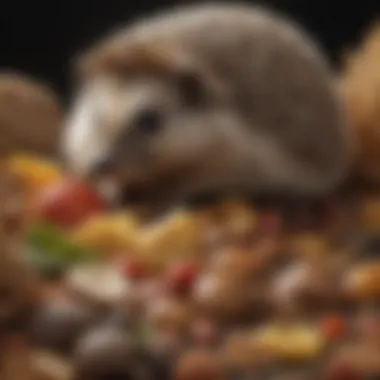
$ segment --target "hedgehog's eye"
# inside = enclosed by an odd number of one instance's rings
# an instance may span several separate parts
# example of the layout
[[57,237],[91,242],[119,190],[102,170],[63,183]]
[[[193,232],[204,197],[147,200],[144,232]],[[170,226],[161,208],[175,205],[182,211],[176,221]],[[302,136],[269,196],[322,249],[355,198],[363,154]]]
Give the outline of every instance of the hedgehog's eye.
[[148,134],[152,134],[157,133],[161,129],[162,125],[162,116],[157,110],[153,109],[146,109],[140,113],[135,121],[135,126],[141,133]]
[[191,107],[198,107],[203,105],[206,101],[205,94],[205,90],[201,78],[195,73],[189,72],[191,73],[183,73],[177,78],[180,91],[183,100],[185,104]]

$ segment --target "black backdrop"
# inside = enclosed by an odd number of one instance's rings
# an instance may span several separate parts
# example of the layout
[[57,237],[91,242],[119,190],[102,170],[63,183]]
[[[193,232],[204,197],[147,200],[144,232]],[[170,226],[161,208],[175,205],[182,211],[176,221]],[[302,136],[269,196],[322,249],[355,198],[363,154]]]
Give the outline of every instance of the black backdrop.
[[[68,77],[68,63],[71,55],[99,36],[110,27],[153,10],[163,9],[179,1],[155,0],[57,0],[8,1],[2,0],[0,8],[0,69],[11,68],[29,73],[48,82],[66,96],[69,90]],[[319,0],[262,0],[261,3],[267,3],[290,15],[304,25],[322,44],[333,61],[337,62],[341,50],[355,43],[365,28],[379,13],[380,0],[333,0],[327,1]]]

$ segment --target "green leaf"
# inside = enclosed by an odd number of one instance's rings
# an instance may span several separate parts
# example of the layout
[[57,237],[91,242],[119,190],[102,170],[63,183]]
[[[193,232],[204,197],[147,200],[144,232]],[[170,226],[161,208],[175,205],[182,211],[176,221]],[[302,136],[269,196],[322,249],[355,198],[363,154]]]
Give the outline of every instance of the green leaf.
[[27,246],[30,251],[35,253],[33,255],[39,258],[44,258],[47,260],[69,264],[80,262],[85,262],[97,260],[100,256],[95,253],[91,252],[73,242],[60,230],[50,225],[40,224],[31,227],[27,235]]
[[135,331],[136,335],[136,338],[139,345],[144,346],[148,344],[151,341],[153,332],[152,326],[145,322],[140,322]]
[[48,257],[42,253],[34,249],[28,249],[26,253],[26,259],[29,263],[42,277],[51,279],[55,278],[60,277],[60,275],[64,273],[67,268],[68,264],[65,262],[56,258]]

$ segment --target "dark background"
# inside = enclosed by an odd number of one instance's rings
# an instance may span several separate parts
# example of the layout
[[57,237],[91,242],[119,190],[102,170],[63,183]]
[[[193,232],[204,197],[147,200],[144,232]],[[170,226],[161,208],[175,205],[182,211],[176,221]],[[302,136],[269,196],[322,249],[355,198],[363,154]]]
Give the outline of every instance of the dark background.
[[[24,71],[48,82],[65,96],[69,93],[69,64],[70,57],[113,26],[151,11],[164,9],[173,4],[178,4],[180,1],[146,0],[61,0],[51,1],[47,0],[23,1],[14,0],[5,4],[0,4],[0,68],[14,69]],[[356,43],[368,25],[379,14],[380,0],[345,1],[333,0],[328,1],[318,0],[266,0],[259,3],[266,3],[286,13],[304,25],[319,41],[335,64],[339,64],[339,57],[342,50]]]

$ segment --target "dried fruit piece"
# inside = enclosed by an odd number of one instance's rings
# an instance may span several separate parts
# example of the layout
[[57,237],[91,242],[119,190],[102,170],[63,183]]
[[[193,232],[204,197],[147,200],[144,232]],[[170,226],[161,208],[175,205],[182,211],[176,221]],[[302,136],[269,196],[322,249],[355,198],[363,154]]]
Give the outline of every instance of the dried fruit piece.
[[305,325],[269,325],[255,331],[253,334],[252,339],[260,346],[268,352],[281,359],[288,360],[307,360],[315,358],[320,353],[324,346],[324,340],[322,335],[319,330],[313,327]]
[[121,259],[119,265],[119,269],[123,276],[127,279],[131,281],[137,281],[146,277],[147,271],[145,265],[136,259],[128,257]]
[[344,320],[341,316],[337,315],[329,315],[325,317],[324,317],[321,323],[321,328],[325,337],[329,340],[337,340],[341,339],[344,335],[346,331],[346,325]]
[[30,196],[34,196],[39,191],[63,179],[63,173],[54,163],[46,161],[30,155],[22,154],[10,157],[9,162],[10,170],[18,176],[23,182]]
[[138,236],[138,249],[141,253],[141,257],[148,265],[161,269],[165,267],[171,262],[176,259],[185,258],[197,260],[201,257],[203,252],[202,247],[203,247],[202,230],[203,225],[197,214],[182,210],[180,210],[167,216],[165,219],[144,228]]
[[166,276],[167,282],[170,290],[180,294],[187,293],[190,291],[196,279],[198,273],[198,269],[193,263],[184,261],[180,261],[169,267]]
[[73,240],[85,247],[104,253],[113,254],[123,251],[132,251],[136,249],[136,237],[138,233],[138,222],[134,216],[124,213],[118,213],[116,214],[99,215],[90,218],[75,229],[72,235]]

